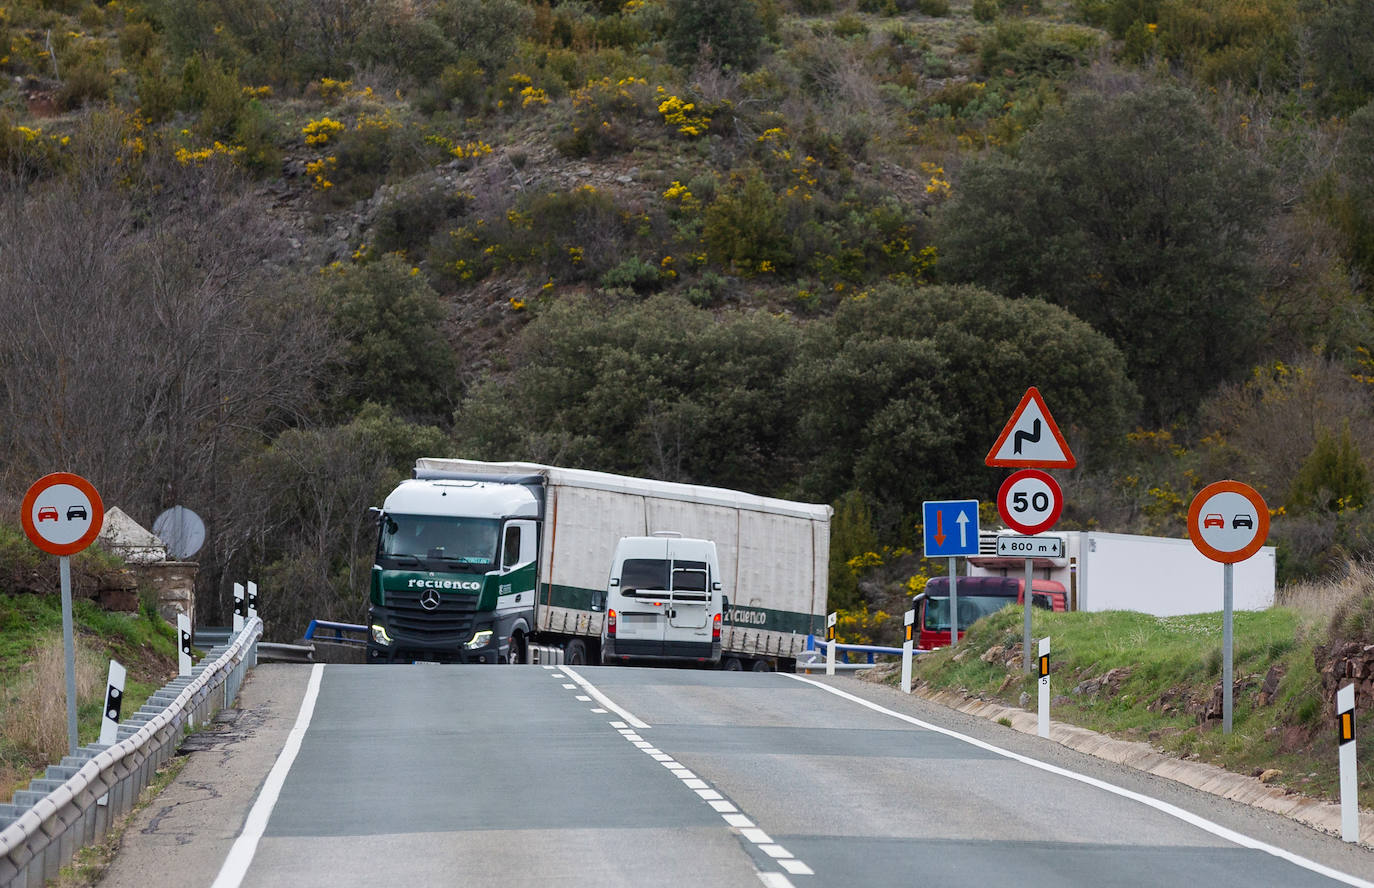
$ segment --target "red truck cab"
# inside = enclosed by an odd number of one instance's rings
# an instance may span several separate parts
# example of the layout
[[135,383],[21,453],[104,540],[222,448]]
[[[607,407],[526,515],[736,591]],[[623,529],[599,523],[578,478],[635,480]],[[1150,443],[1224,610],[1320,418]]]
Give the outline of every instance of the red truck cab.
[[[960,636],[964,636],[966,628],[977,620],[1012,604],[1024,604],[1024,578],[1005,576],[958,577],[957,588]],[[922,595],[917,596],[916,607],[917,647],[924,651],[950,645],[949,577],[930,578]],[[1032,606],[1058,612],[1067,610],[1067,592],[1062,583],[1045,579],[1032,579]]]

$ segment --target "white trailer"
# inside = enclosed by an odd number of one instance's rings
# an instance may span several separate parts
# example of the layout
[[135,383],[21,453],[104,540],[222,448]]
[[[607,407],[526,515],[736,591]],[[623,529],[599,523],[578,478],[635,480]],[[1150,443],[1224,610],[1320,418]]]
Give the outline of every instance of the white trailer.
[[[716,542],[721,578],[730,607],[723,615],[722,662],[732,667],[758,662],[789,669],[810,635],[822,627],[826,611],[830,507],[757,496],[743,492],[528,463],[499,463],[425,457],[416,461],[414,480],[403,482],[380,511],[378,559],[372,574],[370,659],[379,660],[520,661],[532,645],[561,647],[568,662],[598,662],[608,579],[618,540],[666,531]],[[397,544],[413,529],[417,537],[436,517],[462,523],[451,547]],[[456,552],[474,532],[472,522],[488,522],[495,548],[490,553]]]
[[[1034,561],[1034,577],[1060,581],[1068,592],[1068,610],[1098,611],[1129,610],[1164,616],[1221,611],[1223,606],[1223,565],[1204,557],[1189,540],[1091,531],[1065,531],[1040,534],[1064,539],[1065,555],[1061,558],[1039,558]],[[1275,599],[1276,569],[1275,548],[1267,545],[1252,557],[1234,566],[1234,608],[1238,610],[1262,610],[1272,606]],[[996,533],[983,533],[980,539],[980,555],[968,557],[969,575],[1024,576],[1025,558],[997,556]]]

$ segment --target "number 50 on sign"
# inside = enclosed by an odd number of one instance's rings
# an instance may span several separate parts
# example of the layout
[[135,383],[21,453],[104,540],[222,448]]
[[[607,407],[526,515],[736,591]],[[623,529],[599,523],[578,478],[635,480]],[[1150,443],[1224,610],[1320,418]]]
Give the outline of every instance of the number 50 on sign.
[[1045,472],[1035,469],[1024,469],[1009,476],[1000,488],[997,501],[1000,516],[1007,525],[1020,533],[1033,535],[1053,526],[1060,516],[1063,506],[1062,490],[1054,479]]

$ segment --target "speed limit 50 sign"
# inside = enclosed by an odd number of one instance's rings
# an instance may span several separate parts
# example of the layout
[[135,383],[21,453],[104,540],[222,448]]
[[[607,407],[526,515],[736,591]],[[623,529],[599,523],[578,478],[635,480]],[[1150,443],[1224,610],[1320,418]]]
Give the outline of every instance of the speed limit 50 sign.
[[1052,527],[1060,516],[1063,506],[1063,495],[1060,486],[1049,474],[1037,469],[1023,469],[1009,476],[1000,488],[997,501],[999,513],[1007,526],[1024,534],[1033,535]]

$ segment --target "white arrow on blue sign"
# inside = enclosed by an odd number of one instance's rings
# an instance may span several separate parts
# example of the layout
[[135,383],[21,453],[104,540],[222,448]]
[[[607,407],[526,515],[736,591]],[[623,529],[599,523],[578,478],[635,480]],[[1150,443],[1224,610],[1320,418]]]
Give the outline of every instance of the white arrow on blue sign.
[[927,501],[923,503],[924,537],[925,558],[977,555],[979,551],[979,502],[975,500]]

